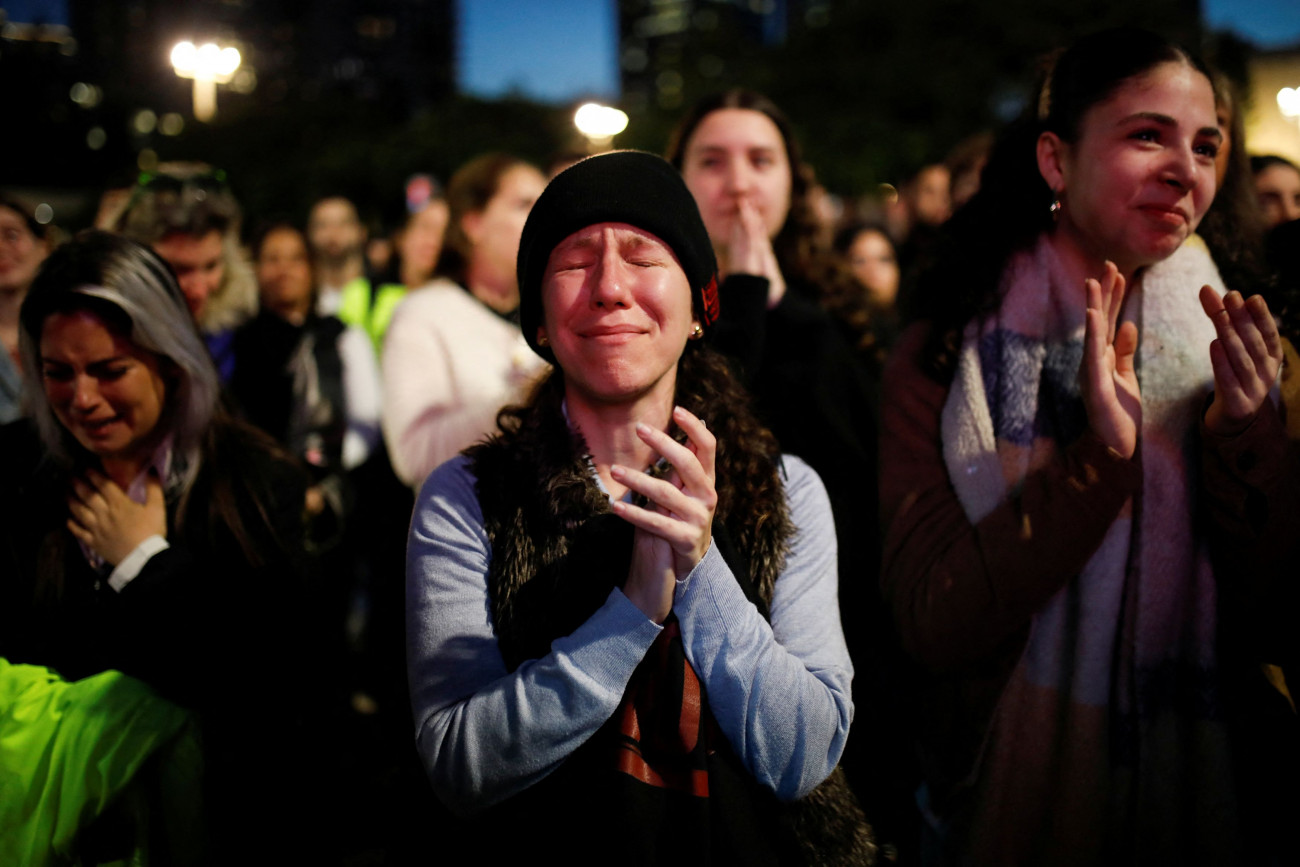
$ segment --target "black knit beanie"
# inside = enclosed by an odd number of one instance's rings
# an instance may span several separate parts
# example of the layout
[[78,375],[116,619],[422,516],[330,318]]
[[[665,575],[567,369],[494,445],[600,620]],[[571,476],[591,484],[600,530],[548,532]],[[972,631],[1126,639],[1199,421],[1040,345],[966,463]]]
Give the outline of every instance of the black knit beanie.
[[681,265],[692,290],[694,310],[705,330],[718,318],[717,267],[712,246],[695,202],[679,173],[668,163],[654,154],[628,150],[601,154],[580,161],[553,178],[531,210],[523,230],[517,260],[521,330],[531,348],[549,361],[555,361],[549,348],[537,344],[537,330],[542,320],[541,279],[553,248],[570,235],[591,225],[608,222],[625,223],[653,234],[671,248]]

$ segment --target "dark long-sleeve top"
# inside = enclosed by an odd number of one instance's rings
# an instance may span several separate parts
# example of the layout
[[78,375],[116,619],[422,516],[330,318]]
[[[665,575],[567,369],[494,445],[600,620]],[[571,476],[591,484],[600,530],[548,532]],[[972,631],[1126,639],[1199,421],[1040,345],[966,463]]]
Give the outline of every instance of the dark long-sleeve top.
[[840,543],[841,609],[846,612],[845,626],[852,653],[859,637],[855,628],[875,595],[874,580],[879,562],[876,431],[871,380],[829,313],[792,286],[774,308],[767,308],[768,279],[756,275],[732,274],[720,287],[721,316],[710,333],[710,345],[731,360],[752,395],[757,415],[776,437],[783,451],[804,458],[825,482]]
[[220,514],[213,496],[214,467],[201,468],[190,492],[185,520],[177,525],[177,502],[168,502],[168,547],[150,557],[138,574],[118,592],[106,580],[112,564],[98,571],[88,561],[66,527],[69,481],[65,472],[43,454],[31,428],[21,421],[0,431],[0,453],[8,469],[0,504],[0,577],[4,610],[0,614],[0,654],[14,662],[43,663],[71,680],[113,668],[140,678],[180,704],[222,714],[231,711],[223,704],[233,693],[251,701],[275,697],[273,680],[249,675],[262,665],[277,671],[294,652],[293,608],[302,604],[304,565],[302,556],[304,473],[263,446],[240,426],[222,424],[214,438],[235,494],[234,509],[246,535],[248,551],[237,541],[228,516]]

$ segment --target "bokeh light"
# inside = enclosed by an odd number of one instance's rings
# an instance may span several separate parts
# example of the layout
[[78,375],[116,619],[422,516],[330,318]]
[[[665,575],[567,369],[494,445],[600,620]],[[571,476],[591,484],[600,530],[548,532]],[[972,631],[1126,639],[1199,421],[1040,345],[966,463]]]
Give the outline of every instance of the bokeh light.
[[575,125],[582,134],[591,139],[608,139],[624,131],[629,123],[627,114],[618,109],[594,103],[588,103],[581,106],[576,112],[574,118]]

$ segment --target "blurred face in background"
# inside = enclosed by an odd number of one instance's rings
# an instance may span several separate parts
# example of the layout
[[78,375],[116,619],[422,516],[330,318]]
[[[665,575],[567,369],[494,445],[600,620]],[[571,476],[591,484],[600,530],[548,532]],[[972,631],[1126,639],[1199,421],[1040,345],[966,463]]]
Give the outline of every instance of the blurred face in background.
[[397,248],[401,259],[403,284],[413,288],[426,282],[432,274],[442,249],[444,236],[448,221],[448,207],[445,201],[439,199],[432,201],[420,211],[410,217],[397,242]]
[[1282,223],[1300,219],[1300,172],[1286,165],[1272,165],[1255,175],[1256,190],[1267,228],[1271,228]]
[[788,155],[779,128],[766,114],[753,109],[723,108],[706,115],[692,133],[683,150],[682,175],[700,209],[706,229],[715,246],[728,243],[735,231],[741,202],[747,202],[760,214],[770,239],[777,235],[786,221],[791,205],[792,177]]
[[303,317],[312,307],[313,274],[305,237],[295,229],[287,226],[271,230],[263,239],[255,265],[262,306],[283,317]]
[[339,197],[322,199],[313,207],[309,218],[308,233],[311,249],[323,265],[336,267],[361,254],[365,239],[365,232],[360,222],[356,209],[349,200]]
[[889,307],[893,305],[897,295],[900,278],[900,272],[893,245],[883,233],[874,229],[868,229],[858,233],[847,251],[848,264],[854,276],[867,291],[873,307]]
[[496,192],[483,210],[467,213],[462,219],[462,228],[472,247],[471,259],[473,270],[492,274],[495,278],[513,282],[520,239],[525,221],[533,205],[545,187],[545,179],[538,170],[529,165],[519,164],[508,170],[501,176]]
[[200,321],[209,300],[220,288],[225,273],[224,262],[223,240],[219,231],[213,230],[204,235],[196,237],[182,232],[170,233],[152,244],[153,250],[172,267],[176,274],[179,286],[196,321]]
[[0,206],[0,292],[25,292],[48,253],[47,242],[32,233],[24,216],[7,207]]
[[981,180],[981,173],[987,161],[986,157],[978,161],[978,163],[953,176],[950,188],[950,203],[953,210],[958,209],[973,197],[978,192]]
[[932,165],[920,170],[907,189],[907,197],[916,222],[929,226],[938,226],[945,222],[951,214],[951,178],[948,169],[941,165]]

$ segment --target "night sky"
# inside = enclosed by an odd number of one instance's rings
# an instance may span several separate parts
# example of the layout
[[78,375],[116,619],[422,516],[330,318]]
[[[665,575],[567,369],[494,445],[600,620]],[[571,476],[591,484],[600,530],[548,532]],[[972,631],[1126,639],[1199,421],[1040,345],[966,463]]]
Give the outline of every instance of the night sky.
[[[618,89],[616,0],[458,0],[461,32],[459,36],[459,80],[463,91],[490,98],[514,91],[544,102],[562,102],[585,96],[617,99]],[[1201,0],[1206,21],[1214,29],[1231,29],[1263,48],[1293,46],[1300,43],[1300,0]],[[42,20],[66,24],[66,0],[0,0],[10,21]]]
[[[458,0],[461,18],[459,81],[463,90],[484,97],[502,96],[513,89],[545,102],[562,102],[592,94],[616,98],[618,89],[616,0]],[[1293,46],[1300,42],[1300,0],[1201,0],[1206,21],[1214,29],[1231,29],[1263,48]]]
[[615,0],[459,0],[460,34],[459,81],[462,89],[475,95],[493,97],[515,90],[542,101],[559,102],[586,96],[616,99],[619,93],[617,54],[617,17]]

